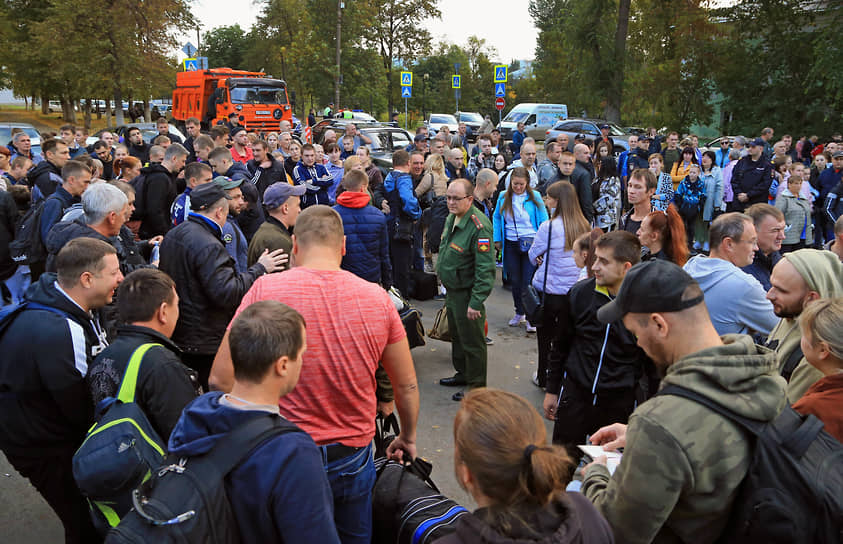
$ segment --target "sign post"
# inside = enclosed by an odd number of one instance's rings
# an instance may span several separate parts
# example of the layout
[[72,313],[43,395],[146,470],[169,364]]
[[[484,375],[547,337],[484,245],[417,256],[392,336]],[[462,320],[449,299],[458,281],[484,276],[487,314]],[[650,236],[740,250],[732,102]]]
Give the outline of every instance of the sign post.
[[401,91],[401,95],[405,103],[405,130],[407,130],[408,124],[408,99],[412,97],[412,87],[413,73],[410,71],[402,71],[400,75]]
[[499,112],[499,127],[502,122],[502,110],[504,109],[505,105],[505,99],[502,97],[498,97],[495,101],[495,107]]
[[455,91],[455,110],[459,118],[459,105],[461,82],[461,78],[459,72],[461,64],[459,63],[454,63],[454,75],[452,75],[452,87]]
[[508,79],[508,65],[495,65],[493,76],[495,87],[495,96],[497,97],[495,101],[495,106],[499,113],[499,128],[502,122],[502,111],[505,106],[505,102],[504,98],[505,94],[505,84]]

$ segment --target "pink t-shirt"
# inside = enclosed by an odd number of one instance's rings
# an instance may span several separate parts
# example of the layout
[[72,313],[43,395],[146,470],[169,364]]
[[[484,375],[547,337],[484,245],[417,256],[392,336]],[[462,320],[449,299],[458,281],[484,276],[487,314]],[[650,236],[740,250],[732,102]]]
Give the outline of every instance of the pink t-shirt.
[[246,294],[234,317],[252,303],[264,300],[277,300],[297,310],[304,318],[306,325],[306,348],[299,382],[291,392],[279,399],[280,414],[302,428],[320,445],[338,442],[351,447],[363,447],[370,443],[375,433],[376,395],[375,372],[386,346],[402,340],[406,334],[397,311],[386,291],[376,284],[366,281],[347,271],[326,271],[297,267],[289,271],[261,276]]

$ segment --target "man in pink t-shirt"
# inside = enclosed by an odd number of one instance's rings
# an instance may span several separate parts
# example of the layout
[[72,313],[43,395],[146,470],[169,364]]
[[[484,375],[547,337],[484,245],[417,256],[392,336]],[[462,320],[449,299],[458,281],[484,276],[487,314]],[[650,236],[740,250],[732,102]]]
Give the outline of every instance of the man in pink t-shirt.
[[[295,389],[279,400],[280,414],[309,433],[322,453],[325,469],[334,494],[334,518],[343,544],[371,542],[371,494],[375,478],[371,444],[375,431],[375,415],[377,408],[375,372],[381,360],[394,388],[395,404],[401,421],[401,432],[386,451],[391,458],[401,459],[402,451],[414,458],[419,399],[415,372],[404,328],[390,298],[382,288],[339,268],[345,248],[342,222],[338,213],[329,207],[318,205],[307,208],[297,219],[293,250],[297,267],[255,283],[242,300],[235,316],[251,304],[263,300],[276,300],[291,306],[303,316],[308,330],[307,349],[304,354],[300,380]],[[210,379],[212,388],[228,392],[234,382],[227,332],[216,356]]]

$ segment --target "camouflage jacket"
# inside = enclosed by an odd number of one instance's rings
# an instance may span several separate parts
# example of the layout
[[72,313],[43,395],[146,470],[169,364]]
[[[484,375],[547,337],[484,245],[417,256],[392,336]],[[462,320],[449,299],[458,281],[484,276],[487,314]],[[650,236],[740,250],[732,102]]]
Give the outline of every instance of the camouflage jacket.
[[[711,543],[717,539],[727,521],[735,494],[746,473],[752,451],[743,431],[733,423],[692,400],[670,395],[652,397],[630,415],[622,461],[612,477],[603,465],[593,465],[586,471],[582,491],[604,515],[613,529],[616,540],[629,543],[678,542]],[[785,406],[785,380],[779,375],[776,357],[772,351],[754,344],[748,335],[728,335],[723,337],[725,345],[707,349],[685,357],[669,367],[662,383],[682,386],[705,396],[748,418],[764,421],[772,420]]]

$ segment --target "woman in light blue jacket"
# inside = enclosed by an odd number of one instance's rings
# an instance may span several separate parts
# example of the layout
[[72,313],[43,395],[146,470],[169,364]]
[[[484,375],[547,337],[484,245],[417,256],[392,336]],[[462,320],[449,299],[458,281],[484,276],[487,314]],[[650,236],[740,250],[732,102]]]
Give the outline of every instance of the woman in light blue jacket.
[[529,253],[530,262],[539,266],[533,277],[532,284],[544,301],[544,312],[543,321],[535,324],[537,328],[538,352],[538,368],[534,381],[539,387],[545,387],[549,353],[552,339],[565,324],[568,314],[567,292],[579,280],[580,270],[575,261],[573,247],[575,240],[592,229],[582,213],[575,188],[569,183],[560,181],[552,184],[547,188],[546,204],[551,210],[551,218],[540,225]]
[[[503,251],[504,272],[510,280],[516,315],[508,322],[511,327],[526,321],[522,297],[535,269],[529,258],[528,253],[540,224],[549,218],[539,192],[529,189],[529,174],[525,168],[517,167],[512,170],[509,186],[498,198],[493,217],[494,237],[495,249]],[[527,322],[527,332],[536,332],[535,325]]]
[[703,241],[703,250],[709,251],[708,236],[709,223],[725,210],[725,205],[723,200],[724,190],[722,171],[720,167],[716,166],[716,155],[714,151],[708,150],[702,154],[701,165],[701,172],[700,177],[705,187],[706,200],[704,204],[703,213],[704,236]]

